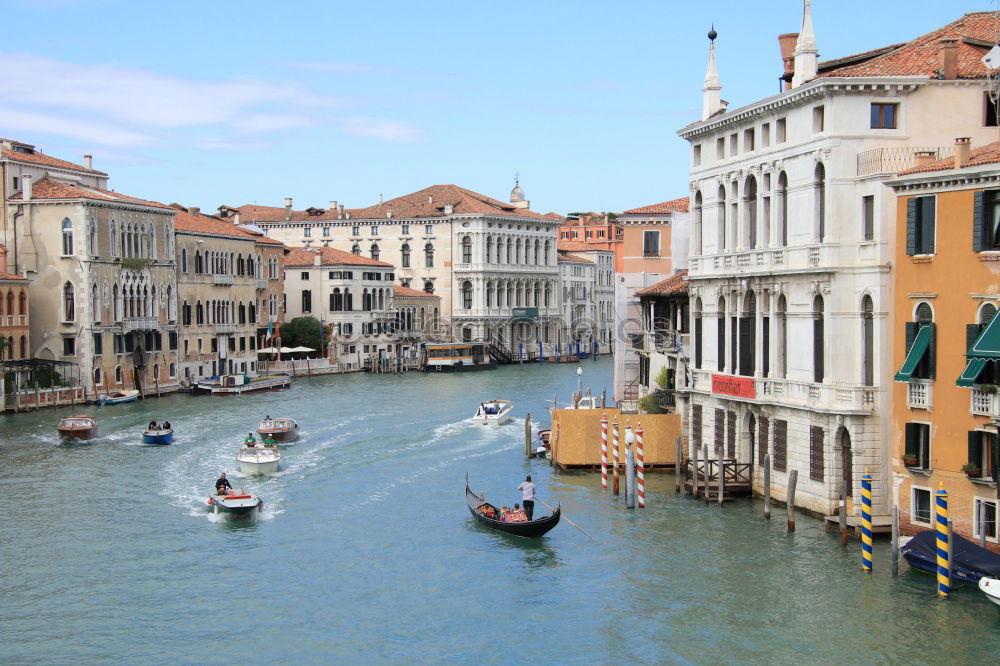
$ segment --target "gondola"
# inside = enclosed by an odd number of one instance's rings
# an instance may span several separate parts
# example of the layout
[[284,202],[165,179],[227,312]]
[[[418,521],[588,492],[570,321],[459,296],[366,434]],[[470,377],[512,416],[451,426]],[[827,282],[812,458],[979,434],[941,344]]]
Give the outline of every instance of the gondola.
[[561,506],[557,506],[554,512],[549,516],[531,521],[508,523],[484,515],[483,511],[492,511],[493,515],[499,515],[499,509],[485,501],[483,497],[477,495],[469,488],[467,479],[466,484],[466,498],[470,512],[480,524],[505,533],[526,538],[536,538],[542,536],[553,528],[559,523],[561,512]]

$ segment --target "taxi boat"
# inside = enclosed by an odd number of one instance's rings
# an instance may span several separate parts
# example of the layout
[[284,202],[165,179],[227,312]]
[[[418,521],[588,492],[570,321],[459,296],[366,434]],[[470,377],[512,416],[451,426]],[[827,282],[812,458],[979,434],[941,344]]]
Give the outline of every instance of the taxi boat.
[[512,403],[508,400],[491,400],[480,403],[473,420],[474,425],[502,425],[506,423],[510,420],[510,414],[512,410]]
[[269,437],[279,443],[288,443],[297,440],[299,436],[299,426],[292,418],[276,418],[272,419],[268,417],[260,421],[257,431],[263,439]]
[[62,418],[57,427],[60,438],[64,440],[83,440],[92,439],[97,436],[98,428],[95,417],[90,415],[73,415]]
[[241,487],[240,491],[226,495],[213,495],[209,497],[208,502],[215,514],[225,514],[235,518],[249,518],[255,510],[262,513],[264,506],[262,500],[258,497],[244,491]]
[[255,475],[269,474],[277,471],[279,467],[280,454],[276,446],[267,446],[258,445],[254,446],[242,446],[237,458],[241,470],[244,474]]

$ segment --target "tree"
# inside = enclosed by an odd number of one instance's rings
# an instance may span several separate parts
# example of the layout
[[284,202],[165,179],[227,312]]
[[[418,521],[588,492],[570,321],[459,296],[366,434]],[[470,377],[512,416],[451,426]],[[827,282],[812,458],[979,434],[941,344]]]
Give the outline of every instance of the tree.
[[321,353],[323,348],[323,341],[321,333],[321,322],[313,316],[304,316],[295,318],[281,326],[280,333],[282,346],[289,347],[306,346]]

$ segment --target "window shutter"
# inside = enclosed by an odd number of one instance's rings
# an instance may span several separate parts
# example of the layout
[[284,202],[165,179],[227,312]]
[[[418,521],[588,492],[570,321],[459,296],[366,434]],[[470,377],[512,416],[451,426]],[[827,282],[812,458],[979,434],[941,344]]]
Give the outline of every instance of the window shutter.
[[769,364],[770,348],[769,317],[762,317],[762,356],[761,360],[762,366],[762,377],[769,377],[770,366]]
[[765,456],[769,450],[769,420],[765,417],[760,417],[758,424],[757,449],[758,449],[758,464],[763,465],[765,461]]
[[935,209],[936,199],[932,196],[921,197],[921,203],[920,222],[921,226],[920,235],[920,247],[919,252],[922,254],[933,254],[935,251]]
[[824,381],[824,329],[823,331],[824,319],[818,318],[813,320],[814,335],[813,348],[814,378],[814,382],[821,383]]
[[916,226],[917,220],[917,209],[918,201],[915,196],[907,201],[907,223],[906,246],[906,253],[911,256],[917,254],[917,230]]
[[976,252],[985,251],[987,242],[987,234],[985,210],[985,191],[978,191],[974,193],[973,220],[973,250]]
[[968,431],[968,457],[967,462],[978,465],[981,464],[982,458],[982,446],[980,433],[976,431]]
[[919,458],[918,429],[918,424],[914,423],[905,423],[905,446],[904,453],[907,455],[912,455]]
[[[1000,467],[1000,460],[997,459],[1000,457],[1000,441],[995,435],[989,439],[991,439],[991,465],[992,469],[990,471],[991,478],[996,482],[998,478],[998,467]],[[998,491],[998,496],[1000,496],[1000,491]],[[983,470],[984,474],[987,470]]]
[[810,479],[823,482],[824,478],[824,430],[818,426],[810,426],[810,447],[809,451],[810,467]]
[[717,370],[720,372],[724,372],[725,368],[725,319],[723,314],[720,314],[717,320]]
[[936,379],[936,323],[924,324],[930,326],[930,341],[926,353],[926,357],[928,373],[928,379]]
[[739,374],[746,376],[753,375],[753,343],[752,334],[753,318],[749,317],[741,317],[739,321],[739,342],[740,346],[739,353],[740,360],[739,367]]
[[783,420],[776,420],[774,424],[774,449],[773,464],[775,471],[785,472],[787,468],[787,421]]
[[904,354],[908,354],[914,342],[918,327],[918,322],[905,322],[905,349]]
[[714,451],[717,456],[722,451],[724,443],[725,413],[723,409],[715,409],[714,447]]
[[732,411],[727,411],[727,457],[731,459],[735,459],[736,453],[736,414]]
[[966,324],[966,349],[969,350],[977,339],[981,331],[979,324]]

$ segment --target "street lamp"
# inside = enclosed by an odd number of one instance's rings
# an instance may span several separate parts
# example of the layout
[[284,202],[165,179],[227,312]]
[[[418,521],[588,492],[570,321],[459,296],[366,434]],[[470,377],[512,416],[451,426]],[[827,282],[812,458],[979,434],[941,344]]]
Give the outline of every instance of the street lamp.
[[578,392],[582,397],[582,378],[583,372],[582,367],[578,367],[577,371],[578,381]]
[[625,432],[624,439],[627,446],[630,447],[635,441],[635,436],[634,432],[630,426],[625,426]]

